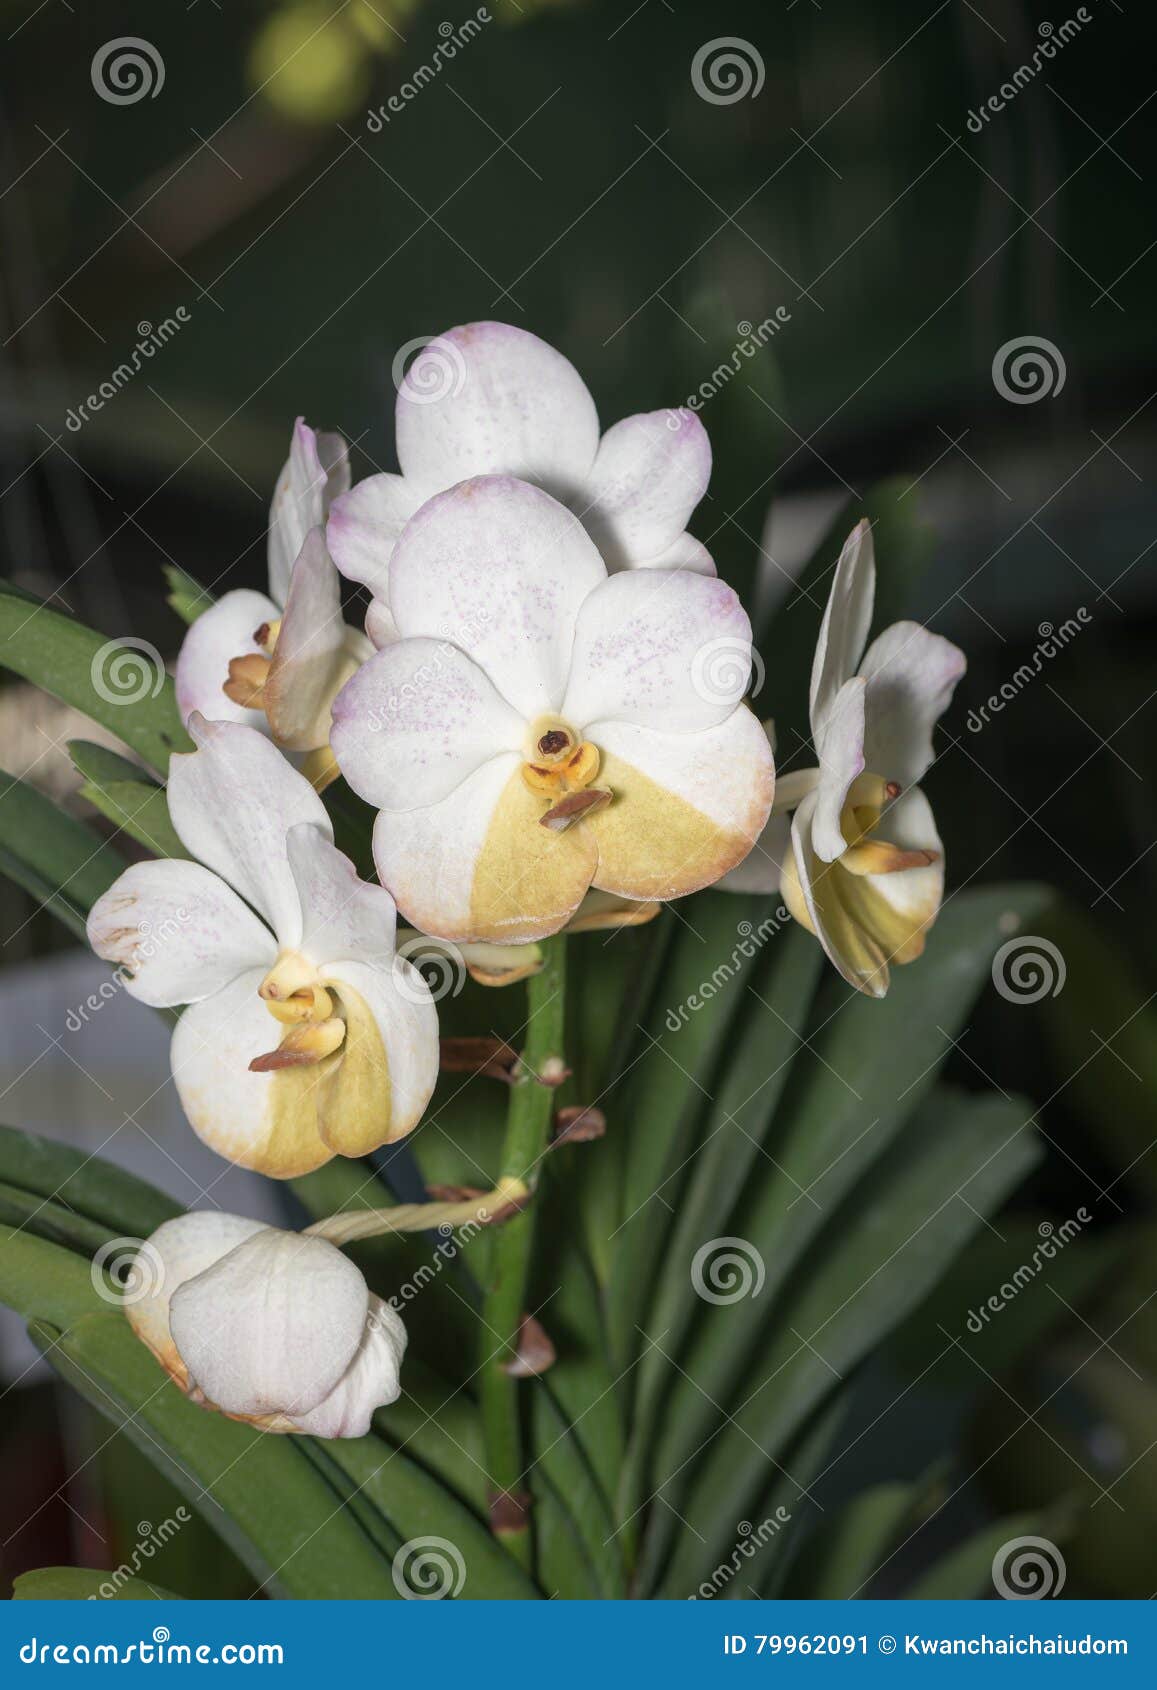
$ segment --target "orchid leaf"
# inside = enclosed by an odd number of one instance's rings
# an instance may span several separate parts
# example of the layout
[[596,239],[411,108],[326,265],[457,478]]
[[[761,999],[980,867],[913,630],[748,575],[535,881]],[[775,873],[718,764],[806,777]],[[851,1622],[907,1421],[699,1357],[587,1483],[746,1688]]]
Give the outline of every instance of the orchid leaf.
[[70,1145],[43,1136],[0,1125],[0,1181],[62,1205],[104,1228],[105,1236],[146,1237],[165,1220],[183,1212],[182,1206],[143,1180],[99,1156],[90,1155]]
[[127,866],[113,845],[100,839],[29,784],[0,771],[0,869],[83,940],[86,917],[94,902]]
[[164,788],[144,777],[141,768],[102,746],[80,740],[68,742],[73,763],[85,779],[79,793],[117,827],[158,857],[183,858],[188,856],[171,822]]
[[30,1334],[62,1377],[149,1456],[248,1567],[267,1594],[285,1597],[376,1599],[397,1597],[389,1566],[338,1497],[289,1438],[269,1435],[193,1405],[167,1378],[118,1310],[84,1316],[66,1331],[44,1322],[33,1323]]
[[0,583],[0,664],[99,722],[135,751],[150,768],[163,775],[172,751],[193,749],[177,711],[174,686],[156,649],[142,640],[111,640],[56,610],[11,592]]
[[[990,1211],[1016,1187],[1040,1155],[1027,1106],[997,1098],[974,1099],[936,1099],[830,1222],[814,1253],[803,1261],[787,1293],[767,1310],[770,1321],[759,1349],[756,1389],[747,1388],[744,1402],[711,1441],[686,1497],[674,1504],[704,1543],[684,1532],[677,1546],[662,1591],[674,1595],[699,1565],[712,1566],[726,1545],[726,1521],[744,1516],[752,1490],[806,1420],[935,1281]],[[735,1305],[711,1310],[725,1323]]]
[[167,603],[186,624],[190,625],[214,604],[214,595],[207,589],[202,587],[186,572],[177,565],[169,563],[163,566],[163,574],[169,589]]
[[57,1601],[62,1600],[180,1600],[175,1593],[140,1577],[126,1577],[115,1572],[73,1567],[45,1567],[20,1574],[13,1580],[13,1600]]

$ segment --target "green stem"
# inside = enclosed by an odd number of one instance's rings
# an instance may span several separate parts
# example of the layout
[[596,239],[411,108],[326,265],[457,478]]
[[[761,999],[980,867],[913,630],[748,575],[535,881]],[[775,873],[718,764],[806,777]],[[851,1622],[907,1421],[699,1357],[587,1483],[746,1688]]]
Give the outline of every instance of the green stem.
[[[493,1233],[489,1268],[482,1309],[480,1391],[487,1472],[498,1507],[494,1523],[504,1542],[523,1566],[531,1563],[531,1540],[528,1517],[517,1509],[524,1469],[517,1383],[503,1366],[512,1359],[526,1303],[536,1212],[534,1205]],[[562,1065],[565,1003],[565,938],[562,933],[542,943],[543,968],[528,981],[528,1023],[519,1070],[511,1088],[501,1173],[504,1178],[522,1181],[533,1190],[548,1141],[557,1084],[549,1081]]]

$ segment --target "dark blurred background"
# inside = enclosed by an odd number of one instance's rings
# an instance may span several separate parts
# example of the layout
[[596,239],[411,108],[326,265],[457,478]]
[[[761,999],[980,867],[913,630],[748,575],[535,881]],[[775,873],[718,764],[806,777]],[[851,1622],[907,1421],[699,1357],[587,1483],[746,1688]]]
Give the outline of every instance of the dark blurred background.
[[[6,574],[115,637],[133,633],[174,656],[182,627],[166,605],[161,567],[174,563],[212,591],[263,583],[267,500],[296,414],[353,440],[356,475],[391,466],[394,361],[405,344],[463,321],[499,316],[561,347],[587,378],[605,423],[713,387],[702,409],[717,472],[693,526],[769,628],[768,653],[809,652],[816,621],[787,585],[843,505],[851,518],[873,497],[888,613],[918,616],[968,649],[969,664],[929,779],[952,882],[1045,879],[1061,894],[1046,937],[1063,958],[1063,989],[1016,1007],[992,992],[959,1043],[952,1078],[1026,1092],[1039,1104],[1045,1166],[970,1272],[982,1291],[1009,1251],[1086,1206],[1094,1219],[1029,1315],[1006,1315],[1000,1367],[935,1376],[881,1432],[862,1478],[889,1478],[953,1442],[973,1490],[1005,1511],[1046,1508],[1066,1549],[1071,1593],[1151,1596],[1157,1584],[1150,1520],[1157,1495],[1157,1305],[1154,936],[1155,432],[1153,25],[1139,0],[1046,8],[1010,0],[735,0],[497,0],[478,10],[417,0],[200,0],[174,6],[0,0],[0,533]],[[19,1484],[5,1490],[4,1571],[74,1559],[112,1565],[138,1529],[146,1469],[118,1439],[85,1467],[87,1490],[56,1486],[98,1432],[32,1371],[0,1406]],[[88,1140],[93,1100],[55,1036],[66,958],[50,918],[2,887],[0,1119]],[[0,690],[2,763],[62,798],[79,785],[61,742],[88,727],[20,685]],[[976,1298],[961,1285],[915,1321],[891,1364],[903,1375]],[[98,87],[102,48],[143,37],[146,84]],[[166,320],[165,343],[96,415],[77,409]],[[926,529],[921,568],[890,579],[883,541],[893,524]],[[123,1155],[186,1200],[162,1153],[172,1121]],[[140,1021],[109,1014],[101,1059],[127,1063]],[[791,722],[772,662],[758,706]],[[778,310],[780,327],[749,357],[735,348]],[[29,1364],[12,1333],[9,1378]],[[245,1581],[219,1557],[223,1593]],[[800,756],[789,728],[781,760]]]

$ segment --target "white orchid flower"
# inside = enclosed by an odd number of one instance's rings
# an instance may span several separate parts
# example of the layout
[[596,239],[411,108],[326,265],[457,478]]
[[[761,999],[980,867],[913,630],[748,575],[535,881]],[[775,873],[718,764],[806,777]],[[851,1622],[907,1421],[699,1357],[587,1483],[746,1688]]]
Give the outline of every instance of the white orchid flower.
[[184,722],[197,710],[208,719],[239,721],[271,735],[286,750],[305,754],[302,767],[320,785],[333,768],[327,752],[332,698],[373,647],[367,637],[342,622],[340,577],[325,547],[324,524],[332,501],[350,486],[347,446],[339,434],[316,433],[299,417],[271,507],[268,540],[268,595],[244,588],[228,592],[190,625],[175,667],[177,703]]
[[750,671],[750,624],[733,590],[713,576],[648,568],[612,575],[576,516],[534,486],[502,476],[467,481],[429,501],[407,526],[390,562],[389,608],[400,636],[361,668],[334,702],[333,748],[352,789],[381,811],[373,836],[377,871],[408,920],[429,933],[457,941],[527,942],[560,930],[591,888],[640,902],[675,898],[711,884],[746,855],[769,815],[775,772],[765,734],[741,700]]
[[124,1310],[132,1328],[183,1392],[202,1405],[276,1433],[309,1433],[326,1439],[368,1434],[374,1409],[394,1402],[400,1394],[399,1373],[407,1339],[403,1322],[391,1307],[369,1291],[362,1274],[337,1246],[321,1238],[281,1231],[232,1214],[203,1210],[164,1222],[144,1245],[148,1268],[140,1274],[141,1289],[125,1298]]
[[964,654],[947,640],[908,620],[891,625],[864,652],[874,604],[875,570],[871,527],[865,519],[851,532],[839,558],[813,662],[810,697],[811,730],[820,766],[781,774],[774,814],[753,853],[727,880],[729,890],[771,892],[778,886],[792,916],[816,935],[843,979],[869,995],[883,998],[890,983],[890,967],[919,957],[944,895],[944,852],[929,803],[917,784],[933,761],[932,732],[965,668]]
[[686,531],[687,522],[706,491],[711,469],[711,444],[699,419],[687,409],[661,410],[627,417],[602,434],[593,398],[576,370],[564,356],[530,332],[497,321],[458,326],[431,340],[417,355],[397,389],[395,444],[401,473],[372,475],[335,501],[327,531],[331,553],[343,575],[368,587],[376,601],[367,626],[377,645],[390,637],[388,576],[390,557],[405,524],[429,498],[468,478],[495,474],[516,477],[539,486],[570,507],[599,547],[609,571],[641,567],[682,568],[713,576],[716,568],[705,548]]
[[229,1160],[282,1179],[304,1174],[338,1155],[358,1156],[405,1135],[417,1124],[433,1089],[438,1069],[438,1021],[431,995],[417,970],[395,953],[396,906],[387,891],[359,880],[351,863],[333,846],[330,820],[317,794],[268,739],[241,723],[208,723],[195,714],[189,725],[200,749],[172,758],[167,797],[174,827],[193,861],[170,859],[133,864],[95,904],[88,920],[88,939],[96,953],[126,969],[130,994],[153,1007],[188,1005],[175,1029],[170,1050],[173,1078],[186,1114],[200,1138]]

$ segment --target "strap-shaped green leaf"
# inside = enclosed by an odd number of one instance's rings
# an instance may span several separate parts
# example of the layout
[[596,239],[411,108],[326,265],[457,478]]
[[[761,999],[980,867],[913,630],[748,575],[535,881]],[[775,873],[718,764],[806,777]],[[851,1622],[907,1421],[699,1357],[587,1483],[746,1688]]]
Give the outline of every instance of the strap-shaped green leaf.
[[138,766],[105,747],[82,740],[69,741],[69,749],[74,765],[85,778],[79,793],[121,830],[128,834],[157,857],[183,858],[188,856],[171,822],[165,789],[147,778]]
[[58,1202],[101,1225],[108,1235],[146,1237],[164,1221],[184,1211],[182,1206],[147,1182],[99,1156],[47,1137],[0,1125],[0,1181]]
[[[915,1305],[982,1222],[1015,1189],[1039,1155],[1031,1106],[1022,1101],[937,1094],[900,1140],[835,1212],[826,1204],[827,1224],[779,1299],[770,1301],[765,1292],[710,1310],[709,1327],[722,1331],[736,1310],[753,1305],[764,1310],[757,1352],[751,1356],[751,1375],[744,1382],[744,1399],[709,1442],[685,1497],[677,1486],[672,1501],[702,1540],[685,1531],[675,1548],[663,1592],[674,1595],[699,1566],[712,1566],[727,1544],[728,1521],[744,1517],[769,1462],[774,1463],[811,1414]],[[708,1371],[692,1374],[718,1418],[722,1382]],[[647,1564],[653,1568],[670,1541],[657,1516]],[[662,1464],[685,1446],[681,1437],[669,1440],[655,1475],[660,1482],[679,1469]]]
[[159,654],[143,642],[115,641],[43,604],[35,603],[0,586],[0,664],[99,722],[127,744],[156,772],[165,773],[171,751],[193,749],[180,719],[173,684],[164,671]]
[[162,570],[169,589],[167,603],[185,623],[190,625],[214,604],[214,595],[207,589],[202,587],[186,572],[175,564],[166,564]]
[[449,1570],[447,1593],[469,1599],[528,1599],[540,1594],[530,1580],[484,1523],[454,1498],[415,1461],[374,1434],[360,1439],[329,1440],[322,1446],[327,1457],[339,1467],[359,1495],[371,1502],[388,1521],[403,1544],[395,1570],[402,1583],[409,1544],[418,1552],[424,1539],[437,1539],[452,1547],[439,1551]]
[[34,897],[79,937],[85,938],[85,919],[94,902],[127,866],[115,847],[99,838],[30,785],[0,770],[0,870]]
[[914,1513],[924,1482],[897,1481],[872,1486],[855,1496],[836,1513],[824,1518],[803,1549],[789,1579],[786,1593],[793,1598],[847,1600],[866,1593],[864,1589],[885,1558],[889,1550],[903,1534],[904,1524]]
[[141,1448],[248,1566],[268,1594],[285,1597],[376,1599],[397,1597],[389,1566],[337,1495],[288,1436],[268,1435],[192,1404],[167,1378],[118,1310],[85,1316],[64,1332],[43,1322],[33,1323],[29,1332],[62,1377]]
[[16,1577],[13,1583],[13,1600],[181,1600],[174,1592],[143,1578],[124,1577],[114,1572],[88,1568],[46,1567],[27,1572]]

